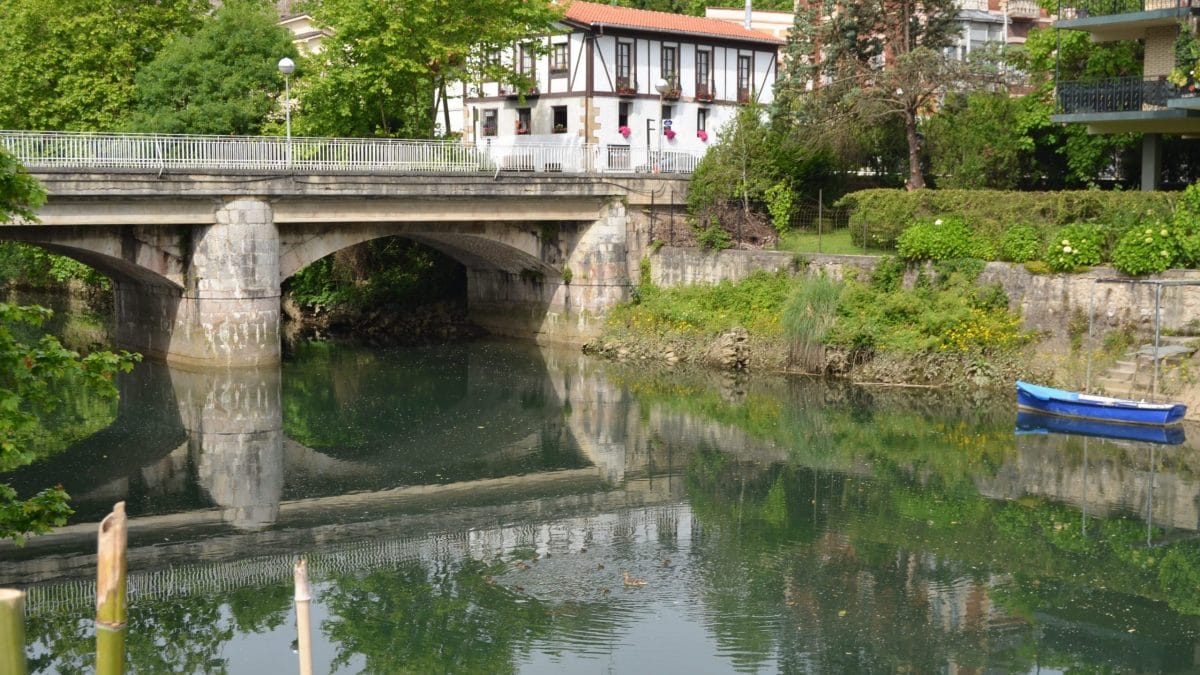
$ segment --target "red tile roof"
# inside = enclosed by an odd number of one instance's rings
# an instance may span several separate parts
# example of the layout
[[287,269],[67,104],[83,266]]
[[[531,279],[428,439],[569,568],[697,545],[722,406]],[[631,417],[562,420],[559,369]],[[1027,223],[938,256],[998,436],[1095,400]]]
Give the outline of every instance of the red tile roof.
[[601,4],[576,0],[569,5],[564,16],[566,20],[594,27],[604,26],[686,34],[694,34],[776,44],[783,44],[782,40],[764,32],[746,29],[742,25],[720,20]]

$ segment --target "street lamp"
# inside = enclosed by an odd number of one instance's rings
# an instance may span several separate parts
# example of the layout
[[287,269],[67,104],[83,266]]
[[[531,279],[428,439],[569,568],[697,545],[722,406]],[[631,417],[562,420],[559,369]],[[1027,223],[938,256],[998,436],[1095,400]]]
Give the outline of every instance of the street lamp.
[[285,81],[285,97],[284,101],[285,113],[285,122],[287,143],[286,148],[286,163],[289,170],[292,168],[292,147],[290,113],[290,75],[295,71],[295,65],[292,59],[285,57],[278,62],[278,69],[283,74]]
[[664,95],[668,90],[671,84],[665,79],[660,77],[654,84],[654,88],[659,94],[659,115],[657,153],[655,168],[656,173],[660,170],[662,159],[662,138],[665,132],[662,116]]

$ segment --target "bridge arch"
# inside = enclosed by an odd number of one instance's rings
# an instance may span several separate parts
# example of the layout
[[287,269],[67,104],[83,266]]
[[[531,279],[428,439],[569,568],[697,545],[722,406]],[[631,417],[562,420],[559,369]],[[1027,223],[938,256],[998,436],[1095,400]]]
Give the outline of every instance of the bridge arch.
[[184,290],[183,262],[178,250],[173,250],[158,237],[144,237],[126,227],[120,238],[113,238],[111,231],[98,232],[86,227],[52,228],[36,225],[0,227],[0,240],[25,243],[80,262],[104,274],[119,284],[127,282],[155,287],[161,292],[180,293]]
[[432,248],[455,260],[468,269],[515,275],[534,273],[538,276],[553,278],[561,273],[561,260],[565,257],[558,241],[548,241],[544,235],[545,229],[536,224],[516,223],[489,224],[485,223],[354,223],[336,226],[280,226],[280,279],[281,283],[314,262],[345,248],[388,236],[402,237]]

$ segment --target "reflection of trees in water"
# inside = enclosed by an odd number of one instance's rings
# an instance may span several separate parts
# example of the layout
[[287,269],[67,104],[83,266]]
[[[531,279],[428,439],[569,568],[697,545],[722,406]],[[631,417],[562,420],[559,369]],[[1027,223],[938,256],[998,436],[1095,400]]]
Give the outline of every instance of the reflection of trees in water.
[[460,562],[440,561],[431,564],[413,560],[393,569],[377,571],[360,577],[341,576],[320,596],[332,616],[320,627],[339,648],[333,667],[345,667],[356,654],[365,658],[365,673],[515,673],[519,656],[526,655],[537,642],[558,635],[576,635],[589,631],[600,639],[607,637],[607,612],[602,607],[576,603],[553,604],[516,592],[493,581],[492,577],[505,569],[505,563],[490,564],[471,558]]
[[[872,479],[787,465],[740,464],[716,449],[694,450],[688,472],[689,498],[703,534],[694,541],[705,580],[699,591],[710,631],[741,668],[753,669],[778,658],[781,669],[820,672],[939,672],[948,664],[1018,670],[1053,662],[1089,668],[1131,667],[1190,660],[1200,621],[1168,609],[1162,602],[1187,613],[1200,582],[1192,543],[1145,549],[1145,525],[1120,515],[1092,521],[1085,534],[1078,508],[1035,500],[1026,503],[990,501],[960,482],[945,486],[937,474],[926,473],[919,479],[884,463]],[[1069,627],[1070,639],[1045,644],[1047,614]],[[1138,648],[1108,649],[1105,635],[1138,635]],[[1071,608],[1091,605],[1083,614]]]
[[[224,647],[238,633],[263,632],[280,626],[289,618],[292,607],[292,589],[286,584],[234,590],[223,594],[185,595],[166,599],[140,598],[129,607],[126,643],[127,673],[225,673],[229,664],[221,656]],[[30,659],[31,673],[51,672],[66,674],[94,672],[94,622],[76,612],[30,616],[27,620],[27,639],[29,644],[48,647],[50,653]]]

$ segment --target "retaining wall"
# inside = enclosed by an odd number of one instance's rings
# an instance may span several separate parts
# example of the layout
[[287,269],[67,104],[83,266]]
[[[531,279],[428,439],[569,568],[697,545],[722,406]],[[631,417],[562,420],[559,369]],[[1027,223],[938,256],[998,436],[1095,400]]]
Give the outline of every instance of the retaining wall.
[[[1110,268],[1097,267],[1086,273],[1034,275],[1018,264],[990,262],[978,279],[980,284],[999,284],[1007,294],[1012,309],[1020,311],[1026,328],[1064,336],[1071,317],[1077,314],[1086,319],[1090,309],[1097,330],[1101,330],[1131,323],[1152,330],[1155,310],[1155,287],[1147,284],[1121,283],[1097,283],[1097,279],[1136,281]],[[872,270],[879,258],[872,256],[806,254],[801,258],[788,252],[728,250],[713,252],[679,248],[664,247],[651,256],[651,277],[656,284],[670,286],[738,280],[760,270],[797,272],[802,269],[808,274],[824,273],[838,279]],[[1196,280],[1197,286],[1163,286],[1161,294],[1161,328],[1166,331],[1177,331],[1187,327],[1200,328],[1200,270],[1171,270],[1139,279]],[[910,283],[915,279],[916,269],[910,269],[906,280]]]

